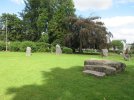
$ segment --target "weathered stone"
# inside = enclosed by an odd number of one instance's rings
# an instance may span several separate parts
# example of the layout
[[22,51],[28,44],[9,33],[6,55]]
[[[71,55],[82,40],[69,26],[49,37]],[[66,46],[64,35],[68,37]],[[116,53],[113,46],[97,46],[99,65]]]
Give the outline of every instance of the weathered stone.
[[56,54],[62,54],[62,51],[60,45],[57,44],[56,47]]
[[26,56],[31,56],[31,47],[27,47],[26,50]]
[[117,62],[108,60],[86,60],[84,63],[84,71],[89,70],[100,72],[102,72],[106,74],[107,75],[109,75],[124,71],[125,71],[126,65],[125,64],[121,62]]
[[90,70],[85,70],[82,72],[86,74],[90,74],[100,77],[102,77],[106,75],[105,73],[96,71]]
[[106,49],[102,49],[102,56],[108,56],[108,50]]
[[106,65],[107,66],[116,68],[116,69],[118,72],[123,71],[125,70],[126,66],[125,64],[121,62],[117,62],[108,60],[86,60],[84,63],[84,65]]
[[107,74],[108,75],[117,73],[116,72],[116,68],[110,67],[111,66],[101,65],[85,65],[84,68],[84,70],[92,70],[100,72],[103,72]]

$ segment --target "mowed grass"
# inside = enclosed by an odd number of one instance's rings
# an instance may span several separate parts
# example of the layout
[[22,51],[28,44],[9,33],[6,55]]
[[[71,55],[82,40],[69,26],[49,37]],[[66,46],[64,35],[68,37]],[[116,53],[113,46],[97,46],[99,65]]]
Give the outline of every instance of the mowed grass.
[[[119,55],[112,54],[111,53],[109,57],[102,58],[101,56],[85,55],[64,55],[66,54],[59,55],[43,53],[33,53],[32,56],[28,57],[25,56],[25,53],[3,52],[0,52],[0,100],[133,100],[134,98],[134,57],[133,59],[132,57],[130,61],[124,61],[122,57]],[[126,63],[127,67],[125,72],[115,75],[111,76],[107,76],[103,78],[98,78],[90,75],[86,75],[82,73],[84,61],[88,59],[107,59],[116,61],[120,61]]]

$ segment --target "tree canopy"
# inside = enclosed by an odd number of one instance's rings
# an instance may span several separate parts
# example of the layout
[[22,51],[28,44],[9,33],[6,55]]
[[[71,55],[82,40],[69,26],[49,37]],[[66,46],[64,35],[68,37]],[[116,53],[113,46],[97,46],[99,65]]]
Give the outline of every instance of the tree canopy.
[[[20,14],[21,18],[16,16],[15,14],[3,14],[0,18],[0,29],[5,23],[5,18],[9,19],[7,24],[8,30],[8,40],[11,41],[23,41],[27,40],[32,41],[39,41],[46,42],[52,44],[60,44],[60,45],[69,47],[73,49],[79,49],[81,53],[83,48],[91,48],[98,49],[105,48],[107,45],[108,40],[107,36],[111,37],[112,36],[110,32],[108,32],[106,27],[105,27],[103,22],[99,21],[99,17],[91,17],[87,18],[77,17],[75,14],[75,10],[73,0],[24,0],[25,4],[25,8]],[[1,37],[5,35],[3,29],[0,33]]]
[[9,14],[3,13],[1,17],[0,18],[1,28],[0,35],[2,40],[5,39],[5,35],[4,37],[5,31],[4,31],[6,27],[6,21],[7,19],[7,24],[8,36],[8,40],[11,41],[16,41],[20,40],[20,42],[23,38],[22,29],[23,24],[22,26],[22,20],[21,20],[16,16],[18,15],[13,14]]

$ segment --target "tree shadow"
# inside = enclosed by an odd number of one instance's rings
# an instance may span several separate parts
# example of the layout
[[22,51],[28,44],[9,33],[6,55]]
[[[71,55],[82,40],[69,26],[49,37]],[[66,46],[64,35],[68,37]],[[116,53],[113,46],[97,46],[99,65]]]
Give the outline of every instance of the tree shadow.
[[19,88],[9,88],[7,91],[7,95],[12,95],[13,93],[14,97],[13,96],[12,100],[130,100],[129,95],[131,96],[131,93],[132,91],[125,90],[125,92],[129,92],[125,94],[126,96],[127,97],[122,97],[122,93],[124,95],[121,88],[126,89],[122,87],[126,85],[126,83],[122,84],[119,80],[123,81],[127,80],[124,78],[127,78],[129,73],[123,73],[122,76],[114,76],[101,78],[97,78],[93,76],[85,75],[82,72],[83,69],[82,66],[74,66],[74,67],[67,69],[63,69],[58,67],[56,68],[51,69],[51,71],[49,72],[43,71],[41,72],[43,77],[43,84],[41,85],[32,84],[30,85],[26,85]]

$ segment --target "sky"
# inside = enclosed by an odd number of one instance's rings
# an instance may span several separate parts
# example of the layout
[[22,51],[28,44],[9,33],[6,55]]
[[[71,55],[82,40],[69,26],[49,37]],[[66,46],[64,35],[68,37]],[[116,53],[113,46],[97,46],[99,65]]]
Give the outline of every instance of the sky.
[[[114,35],[113,39],[120,39],[120,40],[124,39],[128,42],[126,43],[133,43],[134,41],[134,12],[133,14],[134,6],[134,0],[73,0],[76,9],[76,13],[78,16],[87,17],[95,16],[99,16],[102,18],[99,20],[103,21],[108,30],[109,31]],[[18,15],[19,17],[19,14],[18,13],[22,11],[24,9],[25,5],[23,1],[24,0],[0,0],[0,15],[3,13],[14,13]]]

